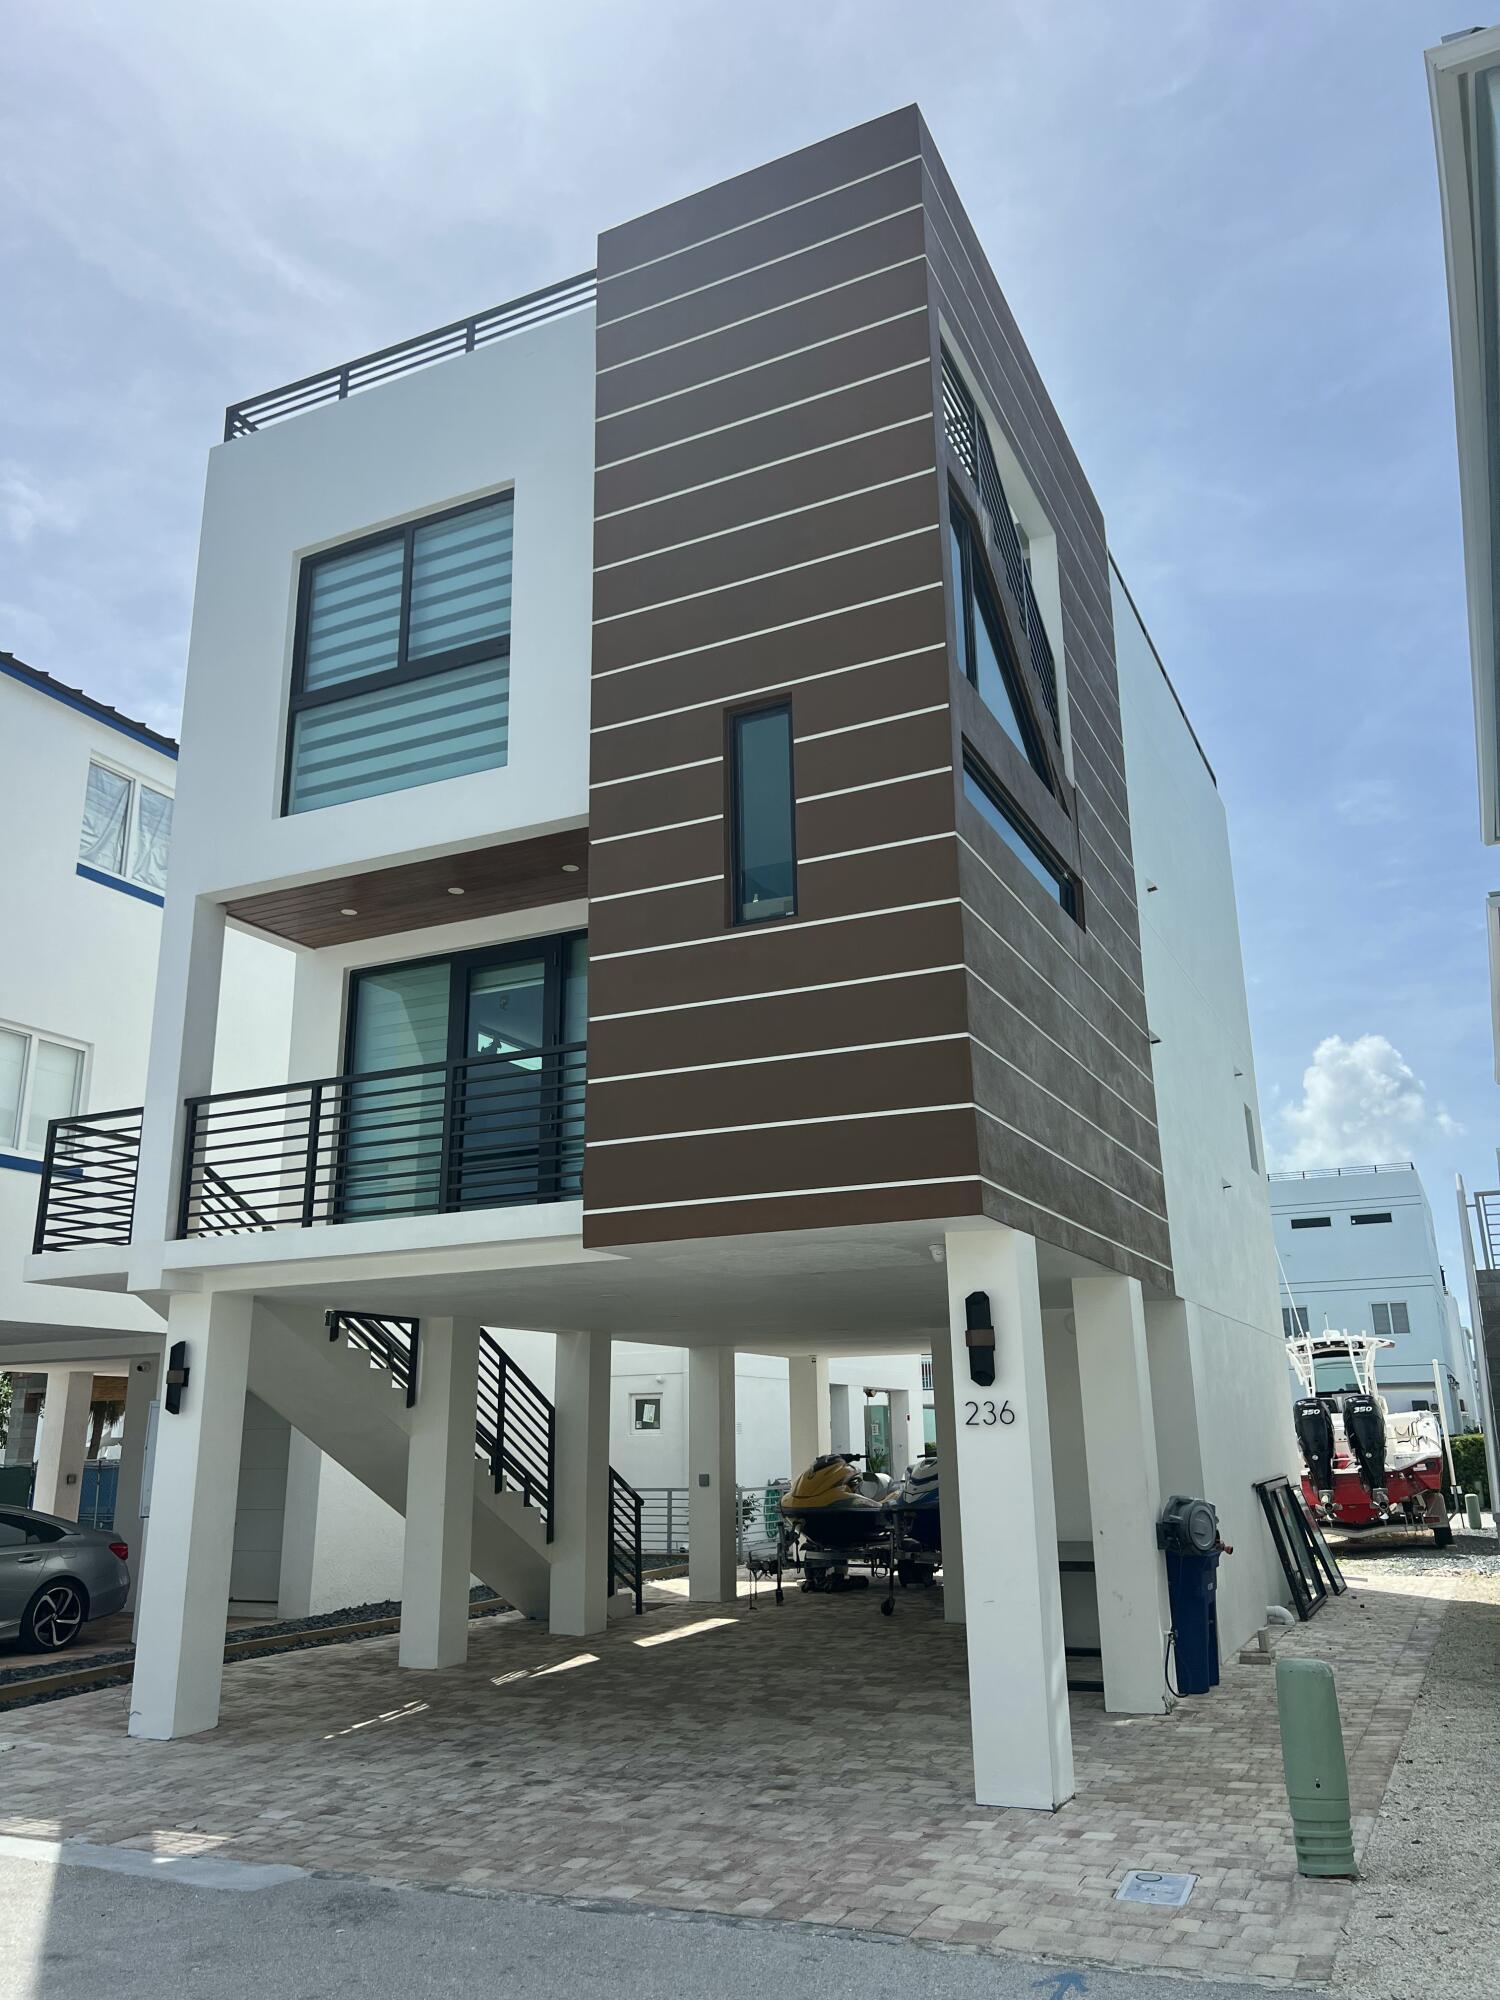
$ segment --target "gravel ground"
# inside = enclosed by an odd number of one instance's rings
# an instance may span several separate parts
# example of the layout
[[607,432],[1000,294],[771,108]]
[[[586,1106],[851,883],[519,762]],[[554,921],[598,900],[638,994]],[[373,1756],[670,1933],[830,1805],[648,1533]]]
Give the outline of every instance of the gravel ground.
[[[1375,1830],[1362,1859],[1362,1877],[1334,1977],[1335,1990],[1362,2000],[1479,2000],[1500,1991],[1500,1903],[1495,1894],[1494,1857],[1500,1849],[1500,1560],[1493,1554],[1472,1556],[1456,1550],[1419,1556],[1421,1587],[1448,1604],[1434,1655],[1416,1704]],[[1402,1566],[1399,1586],[1410,1590],[1417,1581]],[[1361,1582],[1379,1588],[1373,1562]]]

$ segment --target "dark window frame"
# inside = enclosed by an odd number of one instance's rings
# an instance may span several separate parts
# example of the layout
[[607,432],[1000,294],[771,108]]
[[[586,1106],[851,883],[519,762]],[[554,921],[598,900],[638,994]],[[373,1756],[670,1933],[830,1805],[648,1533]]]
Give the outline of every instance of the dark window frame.
[[1383,1224],[1390,1224],[1393,1219],[1392,1212],[1373,1212],[1351,1213],[1349,1219],[1352,1226]]
[[1327,1228],[1332,1226],[1331,1216],[1310,1217],[1302,1216],[1289,1217],[1289,1225],[1292,1230],[1319,1228]]
[[[988,562],[976,560],[985,540],[966,498],[950,478],[949,485],[950,533],[961,573],[955,578],[955,622],[960,670],[975,691],[988,714],[994,714],[979,687],[976,619],[983,617],[989,642],[998,662],[1023,740],[1022,754],[1041,783],[1055,795],[1051,765],[997,597],[987,574]],[[995,716],[996,723],[1004,732],[1005,725]]]
[[[799,913],[799,854],[797,836],[795,717],[790,693],[780,698],[725,709],[726,911],[728,924],[735,929],[756,929],[796,920]],[[741,864],[739,732],[744,723],[783,713],[787,720],[787,740],[791,877],[791,908],[774,916],[744,917],[740,893]]]
[[[982,757],[965,740],[963,747],[960,774],[960,790],[967,799],[963,781],[970,779],[1033,854],[1045,870],[1056,878],[1058,884],[1057,905],[1081,929],[1085,928],[1083,889],[1079,877],[1017,804]],[[983,817],[981,809],[968,800],[971,807]]]
[[343,1074],[352,1076],[359,982],[365,977],[441,964],[449,966],[449,986],[446,1061],[463,1062],[469,971],[542,956],[546,969],[544,1001],[549,1037],[546,1047],[564,1046],[562,1031],[566,1015],[568,948],[578,938],[587,938],[588,930],[577,928],[568,931],[449,952],[438,952],[351,968],[346,989],[343,1035]]
[[[509,498],[514,509],[514,487],[507,487],[476,500],[418,516],[402,525],[340,542],[302,558],[299,564],[291,681],[287,707],[281,816],[289,817],[297,717],[306,710],[369,695],[488,661],[510,658],[511,633],[420,656],[414,663],[408,656],[411,597],[415,538],[418,531],[495,506]],[[311,690],[305,686],[308,615],[314,575],[322,564],[397,543],[403,545],[402,584],[396,667]]]
[[[632,1395],[632,1413],[634,1430],[645,1433],[659,1433],[663,1427],[663,1396],[661,1392],[640,1392]],[[648,1404],[655,1405],[655,1419],[651,1422],[642,1421],[642,1407]]]

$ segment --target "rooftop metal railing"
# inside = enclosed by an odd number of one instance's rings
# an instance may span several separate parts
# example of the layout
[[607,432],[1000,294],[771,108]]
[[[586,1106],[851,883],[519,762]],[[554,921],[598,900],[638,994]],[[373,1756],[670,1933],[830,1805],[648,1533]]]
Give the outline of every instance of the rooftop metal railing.
[[1332,1178],[1369,1176],[1378,1174],[1415,1171],[1414,1166],[1409,1160],[1383,1163],[1350,1165],[1302,1170],[1280,1170],[1271,1172],[1267,1178],[1273,1182],[1284,1182],[1328,1179]]
[[231,405],[226,411],[224,441],[248,435],[327,402],[339,400],[462,353],[470,352],[544,321],[584,308],[594,301],[596,272],[590,270],[464,319],[456,321]]

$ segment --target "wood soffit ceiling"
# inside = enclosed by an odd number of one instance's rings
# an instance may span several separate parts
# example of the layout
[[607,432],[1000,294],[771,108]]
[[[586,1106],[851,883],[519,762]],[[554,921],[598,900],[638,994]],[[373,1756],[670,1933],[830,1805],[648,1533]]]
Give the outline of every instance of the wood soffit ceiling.
[[316,882],[232,900],[225,906],[229,917],[300,945],[319,948],[480,917],[504,914],[588,895],[588,829],[582,827],[555,834]]

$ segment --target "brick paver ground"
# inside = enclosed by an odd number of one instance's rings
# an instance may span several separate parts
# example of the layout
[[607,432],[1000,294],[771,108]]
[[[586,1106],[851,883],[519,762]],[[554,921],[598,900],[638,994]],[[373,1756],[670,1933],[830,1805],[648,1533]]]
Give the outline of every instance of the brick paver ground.
[[[133,1742],[124,1734],[129,1691],[109,1690],[0,1717],[0,1831],[266,1859],[477,1893],[509,1889],[836,1925],[1082,1962],[1314,1983],[1327,1980],[1350,1904],[1349,1885],[1300,1881],[1291,1862],[1271,1669],[1227,1664],[1221,1690],[1156,1720],[1106,1716],[1096,1695],[1073,1698],[1077,1797],[1055,1815],[977,1809],[972,1802],[963,1631],[941,1622],[939,1597],[903,1594],[893,1620],[879,1617],[877,1593],[829,1599],[790,1593],[784,1606],[702,1607],[670,1599],[584,1643],[508,1618],[475,1625],[466,1666],[426,1676],[398,1670],[394,1637],[228,1666],[220,1729],[174,1745]],[[1442,1602],[1362,1564],[1355,1590],[1282,1638],[1282,1648],[1330,1659],[1338,1674],[1360,1847],[1369,1835],[1442,1617]],[[1113,1902],[1123,1871],[1135,1867],[1196,1872],[1200,1885],[1181,1913]]]

